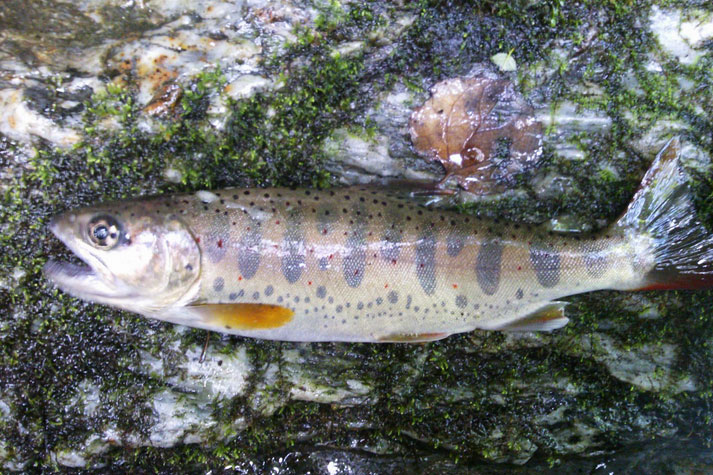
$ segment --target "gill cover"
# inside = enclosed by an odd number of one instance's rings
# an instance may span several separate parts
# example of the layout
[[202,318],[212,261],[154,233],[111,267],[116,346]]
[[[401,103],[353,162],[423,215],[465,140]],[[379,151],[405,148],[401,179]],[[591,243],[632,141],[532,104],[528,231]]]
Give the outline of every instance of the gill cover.
[[200,272],[200,250],[187,226],[174,214],[162,214],[157,201],[113,204],[71,211],[55,217],[50,224],[51,231],[88,266],[50,261],[45,267],[45,273],[59,288],[75,296],[95,302],[107,304],[150,316],[162,312],[171,307],[183,305],[191,300],[196,291]]

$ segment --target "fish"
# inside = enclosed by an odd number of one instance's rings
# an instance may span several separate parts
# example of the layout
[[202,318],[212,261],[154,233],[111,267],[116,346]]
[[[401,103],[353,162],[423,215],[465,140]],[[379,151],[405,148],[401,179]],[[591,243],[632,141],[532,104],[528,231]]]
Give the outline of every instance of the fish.
[[627,290],[705,288],[713,285],[713,238],[696,216],[686,178],[680,164],[680,142],[674,138],[659,152],[624,214],[606,230],[590,234],[562,235],[526,224],[510,223],[420,205],[398,193],[367,187],[351,187],[323,190],[272,188],[238,188],[126,200],[71,210],[53,217],[48,228],[82,261],[81,265],[49,259],[43,272],[60,289],[76,297],[172,323],[241,336],[288,341],[425,342],[476,329],[511,331],[552,331],[567,324],[565,296],[604,289]]

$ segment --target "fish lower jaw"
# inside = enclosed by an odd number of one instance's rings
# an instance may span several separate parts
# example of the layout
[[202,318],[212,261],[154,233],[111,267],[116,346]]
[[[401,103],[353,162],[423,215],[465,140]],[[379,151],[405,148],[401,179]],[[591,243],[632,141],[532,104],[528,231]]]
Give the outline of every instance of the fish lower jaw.
[[43,270],[45,275],[58,287],[64,291],[76,297],[100,303],[112,303],[116,299],[128,299],[132,297],[129,293],[110,284],[92,268],[85,264],[78,264],[49,260],[45,265]]

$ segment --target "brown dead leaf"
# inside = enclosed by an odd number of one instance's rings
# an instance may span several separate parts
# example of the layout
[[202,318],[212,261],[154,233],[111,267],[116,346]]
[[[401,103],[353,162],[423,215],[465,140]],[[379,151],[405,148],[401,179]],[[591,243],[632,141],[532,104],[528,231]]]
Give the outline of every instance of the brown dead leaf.
[[526,170],[536,163],[542,152],[542,125],[534,120],[532,107],[515,91],[511,81],[486,77],[448,79],[437,84],[431,89],[432,97],[413,112],[409,124],[412,141],[417,150],[429,158],[440,161],[446,170],[446,175],[441,184],[453,177],[468,191],[484,194],[495,190],[514,174]]

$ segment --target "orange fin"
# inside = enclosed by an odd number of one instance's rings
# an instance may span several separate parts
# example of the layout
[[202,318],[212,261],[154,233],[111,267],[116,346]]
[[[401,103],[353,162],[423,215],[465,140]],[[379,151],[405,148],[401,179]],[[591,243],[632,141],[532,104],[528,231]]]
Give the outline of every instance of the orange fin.
[[413,343],[434,341],[442,339],[450,335],[450,333],[441,332],[443,333],[433,333],[411,334],[391,334],[378,339],[379,342],[396,343]]
[[567,324],[569,320],[564,314],[564,309],[567,302],[550,302],[536,311],[496,329],[502,331],[550,331],[561,328]]
[[294,313],[291,309],[275,305],[238,303],[236,304],[206,304],[190,306],[191,310],[201,315],[206,323],[211,323],[226,330],[255,330],[277,328],[283,326],[292,320]]

